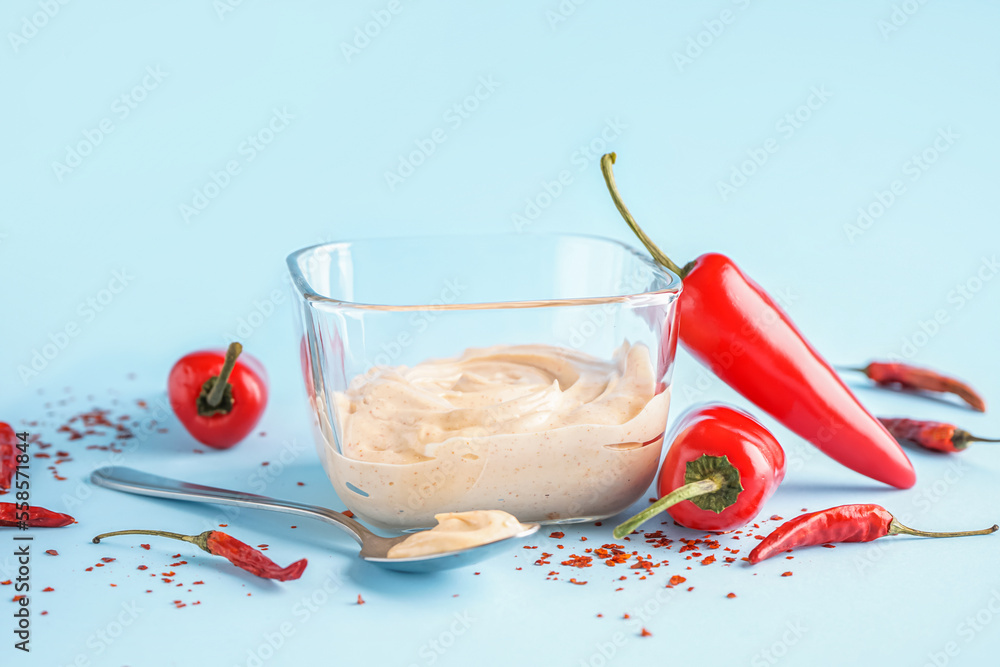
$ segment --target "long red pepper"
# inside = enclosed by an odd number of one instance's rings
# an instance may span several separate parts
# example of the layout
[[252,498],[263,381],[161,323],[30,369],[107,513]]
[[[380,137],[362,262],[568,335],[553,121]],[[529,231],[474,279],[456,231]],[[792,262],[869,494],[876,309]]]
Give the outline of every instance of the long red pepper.
[[689,352],[735,390],[835,460],[864,475],[899,488],[911,488],[916,480],[914,468],[897,442],[863,406],[819,353],[809,344],[781,308],[727,256],[708,252],[680,269],[642,231],[622,201],[612,174],[615,153],[602,156],[601,167],[609,190],[619,212],[656,261],[683,278],[683,289],[679,298],[680,339]]
[[26,527],[62,527],[74,523],[75,519],[69,515],[56,512],[37,506],[31,506],[28,510],[28,521],[23,523],[23,515],[24,511],[23,504],[0,502],[0,527],[22,527],[22,523]]
[[220,531],[207,531],[194,536],[162,531],[144,530],[125,530],[101,534],[93,538],[94,544],[99,543],[101,539],[112,536],[129,535],[151,535],[180,540],[196,545],[208,553],[224,557],[234,565],[259,577],[283,581],[299,579],[307,566],[307,559],[301,559],[286,567],[279,566],[258,550]]
[[12,481],[17,465],[17,461],[18,451],[17,446],[20,442],[15,432],[11,426],[4,422],[0,422],[0,491],[5,491],[11,488]]
[[749,563],[754,564],[796,547],[811,546],[836,542],[868,542],[885,536],[902,534],[925,537],[957,537],[989,534],[998,531],[997,524],[985,530],[956,532],[929,532],[912,529],[902,524],[881,506],[873,504],[856,504],[836,507],[801,515],[781,525],[756,546],[748,556]]
[[769,431],[748,413],[722,404],[707,404],[692,408],[683,414],[671,429],[671,444],[659,474],[658,490],[660,499],[614,529],[614,536],[620,539],[632,532],[642,523],[665,510],[681,525],[699,530],[724,531],[740,527],[752,520],[781,483],[785,473],[785,454],[779,443]]
[[954,394],[962,399],[975,410],[982,412],[986,411],[985,401],[973,388],[961,380],[941,374],[933,370],[901,363],[879,362],[872,362],[862,368],[848,368],[844,369],[863,373],[880,386],[897,386],[903,389]]
[[923,448],[936,451],[951,453],[962,451],[967,448],[969,443],[976,442],[999,443],[1000,439],[989,439],[977,437],[951,424],[942,422],[913,420],[904,418],[880,418],[880,420],[897,440],[905,440],[913,442]]

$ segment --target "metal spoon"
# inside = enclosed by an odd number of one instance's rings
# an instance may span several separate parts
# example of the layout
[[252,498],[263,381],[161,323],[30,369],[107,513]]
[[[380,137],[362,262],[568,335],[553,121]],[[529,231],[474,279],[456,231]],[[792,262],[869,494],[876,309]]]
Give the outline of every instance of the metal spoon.
[[388,558],[388,551],[394,545],[406,539],[407,535],[390,538],[379,536],[354,519],[331,509],[257,495],[188,483],[147,473],[126,467],[108,466],[92,471],[91,480],[96,485],[123,492],[163,498],[271,510],[319,519],[335,525],[349,533],[361,546],[360,558],[391,570],[411,572],[427,572],[462,567],[495,555],[513,545],[514,540],[532,535],[540,528],[539,524],[525,524],[525,530],[511,537],[471,548],[411,558]]

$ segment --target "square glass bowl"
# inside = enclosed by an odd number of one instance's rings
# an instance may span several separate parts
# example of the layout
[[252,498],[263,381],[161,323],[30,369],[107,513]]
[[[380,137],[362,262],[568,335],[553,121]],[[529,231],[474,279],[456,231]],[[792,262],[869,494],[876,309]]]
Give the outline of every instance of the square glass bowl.
[[296,251],[286,259],[296,293],[302,370],[313,415],[318,453],[340,499],[361,519],[381,528],[402,531],[433,526],[437,512],[502,509],[524,522],[557,523],[591,521],[615,515],[639,499],[651,483],[658,465],[669,404],[671,375],[677,340],[676,302],[682,281],[640,252],[611,239],[573,234],[525,235],[511,234],[379,239],[324,244]]

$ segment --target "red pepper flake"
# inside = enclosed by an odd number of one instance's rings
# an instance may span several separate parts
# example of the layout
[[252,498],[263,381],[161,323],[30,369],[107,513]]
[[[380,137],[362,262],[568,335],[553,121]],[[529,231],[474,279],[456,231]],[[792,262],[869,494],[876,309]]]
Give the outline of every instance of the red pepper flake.
[[630,615],[627,613],[626,612],[623,616],[623,619],[628,620],[626,619],[630,619]]
[[686,578],[682,576],[678,575],[672,575],[669,581],[669,586],[675,586],[680,584],[686,582]]
[[57,550],[53,549],[50,549],[45,551],[46,554],[53,556],[57,556],[59,555]]
[[43,615],[48,615],[49,612],[47,611],[44,611],[40,612],[40,615],[45,616]]
[[12,599],[12,601],[17,602],[21,599],[25,597],[27,597],[23,595],[15,595]]
[[93,567],[89,567],[84,570],[88,572],[93,570]]
[[694,586],[691,586],[686,589],[689,592],[694,590]]
[[113,583],[110,583],[112,584],[108,584],[112,587],[117,587],[117,584]]
[[703,565],[709,565],[715,562],[716,559],[714,555],[709,555],[701,561],[702,566]]
[[357,605],[361,605],[365,604],[365,600],[363,599],[361,594],[358,594],[357,599]]
[[646,628],[642,628],[640,635],[642,637],[651,637],[652,633],[647,630]]
[[55,589],[51,587],[47,587],[43,589],[42,588],[42,592],[53,592]]
[[180,553],[176,554],[174,554],[174,555],[170,557],[173,559],[177,559],[181,558],[182,554]]
[[102,557],[101,560],[104,563],[108,563],[113,562],[117,559],[108,557]]
[[302,482],[297,482],[297,485],[300,486],[304,486],[306,485]]
[[599,527],[603,525],[601,521],[598,521],[593,524],[597,527]]
[[588,583],[587,581],[579,581],[574,578],[571,578],[568,582],[577,585],[584,585]]
[[615,592],[625,590],[621,587],[615,589]]
[[820,546],[827,548],[835,548],[837,547],[833,544],[823,544]]
[[10,585],[12,584],[12,580],[3,580],[5,581],[0,581],[0,585]]
[[551,538],[557,539],[561,539],[565,536],[563,532],[559,531],[555,531],[548,536]]
[[262,464],[260,465],[265,467],[270,465],[270,462],[266,461],[265,461],[261,463]]
[[474,572],[473,574],[478,576],[479,574],[480,576],[481,572]]
[[104,564],[102,563],[99,563],[95,564],[95,567],[104,567]]
[[151,549],[150,544],[140,544],[141,548],[146,549],[144,550],[149,550]]
[[180,561],[170,564],[170,567],[175,567],[187,564],[187,561]]
[[793,575],[794,574],[790,571],[787,571],[781,574],[782,577],[789,577]]
[[144,565],[140,565],[136,568],[139,570],[147,570],[148,568],[148,566]]
[[354,513],[350,510],[345,510],[345,511],[341,513],[350,518],[354,518]]
[[736,598],[737,597],[735,593],[729,592],[726,597],[730,599]]
[[193,585],[203,585],[204,583],[205,582],[200,580],[198,581],[193,582]]
[[766,537],[762,535],[755,535],[754,538],[758,540],[762,540]]
[[775,514],[770,516],[770,520],[779,521],[783,520],[783,517]]

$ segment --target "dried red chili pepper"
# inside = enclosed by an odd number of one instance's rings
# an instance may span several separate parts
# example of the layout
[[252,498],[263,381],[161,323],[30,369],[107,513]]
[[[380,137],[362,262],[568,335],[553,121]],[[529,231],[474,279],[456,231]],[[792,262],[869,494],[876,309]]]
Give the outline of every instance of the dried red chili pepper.
[[923,448],[936,451],[950,453],[962,451],[967,448],[969,443],[976,442],[999,443],[1000,439],[990,439],[977,437],[951,424],[942,422],[914,420],[903,418],[880,418],[880,420],[897,440],[905,440],[913,442]]
[[836,507],[801,515],[781,525],[756,546],[750,553],[748,558],[750,563],[756,563],[796,547],[817,545],[835,542],[868,542],[889,535],[901,534],[925,537],[954,537],[990,534],[998,530],[997,524],[985,530],[956,532],[929,532],[912,529],[902,524],[881,506],[873,504],[856,504]]
[[632,532],[643,522],[665,510],[681,525],[700,530],[723,531],[743,526],[756,516],[765,502],[772,496],[785,475],[785,454],[779,443],[766,428],[746,412],[719,403],[693,407],[680,417],[667,437],[672,441],[659,474],[658,488],[660,499],[614,529],[614,536],[619,539]]
[[10,489],[15,471],[17,467],[18,445],[20,441],[12,427],[8,424],[4,422],[0,422],[0,491],[5,491]]
[[224,353],[217,350],[197,351],[182,357],[171,369],[168,380],[168,392],[171,406],[180,421],[194,438],[205,445],[220,449],[232,447],[251,432],[263,414],[268,394],[266,373],[260,362],[248,355],[241,356],[242,345],[234,341]]
[[862,368],[841,368],[846,371],[855,371],[863,373],[878,385],[887,387],[894,386],[907,390],[950,393],[962,398],[973,409],[982,412],[986,411],[985,401],[972,387],[958,379],[943,375],[933,370],[901,363],[879,362],[872,362]]
[[601,167],[609,190],[619,212],[656,261],[684,279],[679,301],[679,338],[691,354],[735,390],[835,460],[857,472],[899,488],[911,488],[917,479],[914,470],[904,451],[880,423],[870,414],[818,352],[809,344],[782,309],[728,257],[715,253],[704,254],[682,268],[669,259],[644,233],[626,208],[616,187],[612,170],[615,153],[602,156]]
[[22,523],[26,527],[62,527],[76,522],[72,516],[48,510],[42,507],[32,505],[28,510],[28,519],[26,523],[22,521],[25,508],[18,509],[19,503],[0,503],[0,527],[21,527]]
[[299,579],[307,566],[307,559],[299,560],[286,567],[279,566],[258,550],[220,531],[207,531],[194,536],[162,531],[144,530],[125,530],[101,534],[93,538],[93,543],[98,544],[101,539],[112,536],[129,535],[152,535],[189,542],[199,547],[210,554],[222,556],[236,566],[260,577],[282,581]]

